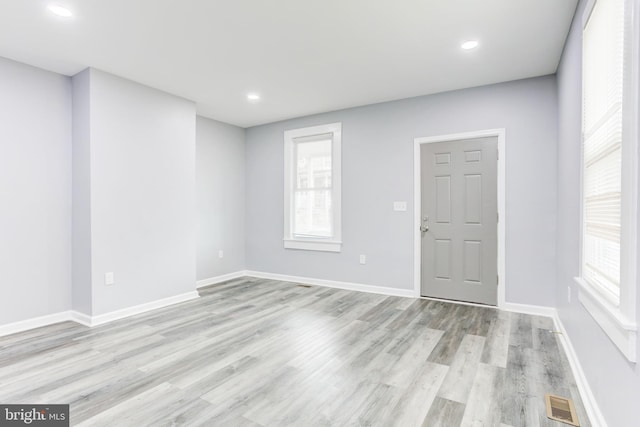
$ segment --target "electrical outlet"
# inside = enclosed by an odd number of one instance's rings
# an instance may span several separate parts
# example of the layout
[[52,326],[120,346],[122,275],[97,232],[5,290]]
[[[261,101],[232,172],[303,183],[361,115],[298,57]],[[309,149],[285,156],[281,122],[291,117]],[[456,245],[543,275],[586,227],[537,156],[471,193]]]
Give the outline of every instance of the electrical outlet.
[[114,273],[112,272],[108,272],[104,274],[104,277],[105,285],[109,286],[114,284]]
[[568,303],[571,303],[571,288],[572,287],[568,286],[567,291],[567,299]]
[[366,255],[360,255],[360,264],[364,265],[365,263],[366,265]]
[[223,250],[219,250],[218,252],[218,256],[220,259],[224,258],[224,252]]

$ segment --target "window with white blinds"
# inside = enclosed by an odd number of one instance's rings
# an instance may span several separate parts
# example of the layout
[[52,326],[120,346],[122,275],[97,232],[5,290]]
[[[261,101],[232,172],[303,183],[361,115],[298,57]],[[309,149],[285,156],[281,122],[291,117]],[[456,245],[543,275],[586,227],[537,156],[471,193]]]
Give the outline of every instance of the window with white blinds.
[[341,245],[341,123],[329,124],[286,131],[284,135],[285,149],[285,163],[284,248],[340,252]]
[[637,213],[638,195],[638,124],[640,28],[635,22],[640,18],[640,0],[587,0],[583,17],[582,75],[583,79],[583,140],[582,213],[583,223],[581,276],[576,278],[580,287],[579,301],[630,362],[636,362],[637,324],[636,320],[638,219]]
[[583,37],[583,210],[583,241],[582,272],[583,279],[600,290],[605,296],[618,304],[620,296],[621,222],[622,155],[624,44],[624,0],[598,0],[593,9],[584,28]]

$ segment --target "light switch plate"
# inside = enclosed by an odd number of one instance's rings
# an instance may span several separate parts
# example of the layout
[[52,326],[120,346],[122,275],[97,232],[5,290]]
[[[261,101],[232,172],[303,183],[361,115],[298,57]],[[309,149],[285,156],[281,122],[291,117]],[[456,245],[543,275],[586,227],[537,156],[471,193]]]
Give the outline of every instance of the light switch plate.
[[407,211],[407,202],[403,201],[395,201],[393,204],[394,211]]

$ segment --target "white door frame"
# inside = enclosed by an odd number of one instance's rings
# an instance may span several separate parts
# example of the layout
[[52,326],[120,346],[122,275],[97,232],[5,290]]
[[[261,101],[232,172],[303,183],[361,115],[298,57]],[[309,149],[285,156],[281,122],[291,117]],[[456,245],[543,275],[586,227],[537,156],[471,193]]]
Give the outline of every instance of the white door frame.
[[505,128],[499,128],[462,133],[418,138],[414,138],[414,279],[414,296],[421,297],[421,259],[422,251],[420,226],[421,210],[421,158],[420,153],[422,144],[463,140],[495,136],[498,140],[497,199],[499,220],[498,225],[498,251],[497,255],[498,283],[497,296],[498,308],[505,308],[505,283],[506,273],[505,260],[506,226],[505,180],[506,164],[505,135]]

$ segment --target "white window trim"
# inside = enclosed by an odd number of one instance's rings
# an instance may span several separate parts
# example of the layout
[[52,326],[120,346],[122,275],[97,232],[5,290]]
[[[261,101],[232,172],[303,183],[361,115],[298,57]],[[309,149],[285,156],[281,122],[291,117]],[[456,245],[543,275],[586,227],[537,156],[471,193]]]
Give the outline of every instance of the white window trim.
[[[636,363],[637,353],[637,325],[636,320],[637,264],[638,223],[637,213],[638,185],[638,125],[640,77],[639,66],[640,30],[637,24],[640,20],[640,9],[637,1],[627,0],[625,6],[625,38],[630,37],[625,43],[630,54],[628,74],[625,78],[625,98],[623,102],[623,133],[622,184],[621,253],[620,298],[619,302],[607,295],[602,291],[582,278],[582,270],[575,279],[579,286],[579,301],[629,361]],[[583,30],[587,23],[597,0],[592,0],[587,3],[583,16]],[[584,224],[583,191],[581,187],[581,225]],[[583,231],[581,231],[580,269],[582,269]],[[581,161],[582,167],[581,186],[583,182],[584,162]]]
[[[341,232],[341,122],[284,131],[284,240],[284,248],[288,249],[311,250],[317,251],[340,252],[342,247]],[[309,137],[324,134],[333,134],[332,143],[332,195],[333,229],[333,238],[304,238],[294,236],[292,231],[293,205],[292,193],[294,180],[293,166],[294,162],[294,140],[298,138]]]

